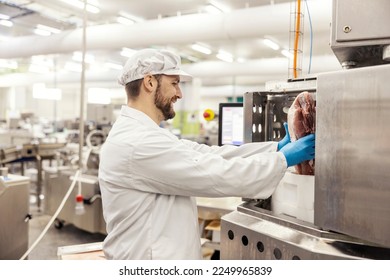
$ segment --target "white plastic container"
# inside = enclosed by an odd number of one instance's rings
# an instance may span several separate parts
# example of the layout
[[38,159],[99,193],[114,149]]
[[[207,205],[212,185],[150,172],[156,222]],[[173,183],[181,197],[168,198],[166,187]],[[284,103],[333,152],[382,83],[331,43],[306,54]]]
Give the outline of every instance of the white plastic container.
[[271,209],[276,215],[283,214],[296,218],[300,220],[312,223],[314,222],[314,181],[315,176],[309,175],[301,175],[288,171],[287,171],[272,196]]

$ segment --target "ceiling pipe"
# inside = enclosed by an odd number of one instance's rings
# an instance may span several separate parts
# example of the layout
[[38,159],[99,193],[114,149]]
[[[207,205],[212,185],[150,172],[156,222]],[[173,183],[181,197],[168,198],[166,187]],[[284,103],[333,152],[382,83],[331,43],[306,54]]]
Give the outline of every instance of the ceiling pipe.
[[[88,41],[88,50],[119,49],[123,47],[139,48],[158,45],[188,44],[198,41],[232,40],[244,38],[261,38],[270,34],[284,34],[288,37],[290,16],[290,3],[235,10],[230,13],[218,15],[202,14],[197,14],[166,18],[142,22],[129,26],[114,24],[87,27]],[[34,36],[27,36],[11,38],[5,42],[0,42],[0,58],[10,58],[29,57],[35,55],[40,55],[62,53],[67,53],[80,50],[80,41],[82,41],[82,28],[54,34],[48,37]],[[310,1],[311,18],[315,21],[313,32],[319,32],[328,31],[331,18],[331,1],[324,3],[324,1]]]
[[[254,78],[254,83],[259,85],[271,80],[277,79],[282,80],[288,78],[288,60],[285,58],[272,58],[268,59],[260,59],[252,60],[242,63],[235,62],[230,63],[219,61],[207,61],[194,64],[183,64],[183,69],[194,77],[204,80],[210,79],[213,84],[218,83],[217,79],[228,79],[232,77],[242,77],[249,76]],[[0,75],[0,87],[24,86],[28,86],[33,83],[40,82],[51,84],[54,80],[54,73],[46,74],[22,73],[13,73],[15,74]],[[120,71],[100,72],[86,71],[86,80],[88,84],[97,83],[104,84],[108,87],[119,87],[117,81]],[[313,57],[312,66],[312,73],[316,73],[332,71],[342,69],[336,57],[332,55],[321,56]],[[56,82],[61,85],[79,82],[80,78],[78,73],[64,73],[56,76]]]

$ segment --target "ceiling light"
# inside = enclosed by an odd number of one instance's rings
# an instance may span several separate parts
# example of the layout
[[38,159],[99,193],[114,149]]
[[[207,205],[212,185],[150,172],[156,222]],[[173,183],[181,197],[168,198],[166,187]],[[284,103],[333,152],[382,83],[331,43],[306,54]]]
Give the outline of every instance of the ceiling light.
[[217,14],[230,12],[231,9],[224,5],[216,1],[210,0],[208,4],[204,7],[205,11],[211,14]]
[[29,71],[32,72],[42,74],[46,74],[50,72],[50,70],[54,65],[54,63],[52,59],[46,58],[48,57],[37,55],[39,56],[32,56],[31,59],[31,63],[29,67]]
[[289,50],[284,49],[280,52],[286,57],[289,58],[293,58],[293,54],[288,51]]
[[62,31],[56,28],[50,27],[45,25],[37,24],[37,29],[48,31],[51,33],[53,33],[57,34],[61,32]]
[[36,12],[38,14],[43,14],[50,15],[50,18],[55,19],[69,18],[69,14],[63,11],[58,10],[60,9],[50,8],[43,4],[39,4],[32,1],[25,1],[24,3],[20,3],[18,4],[23,5],[23,7],[33,11],[34,12]]
[[0,59],[0,68],[17,69],[18,67],[18,63],[15,61],[10,60]]
[[53,67],[54,65],[53,59],[46,57],[48,56],[40,55],[36,55],[31,57],[31,64],[41,65],[44,66],[49,67]]
[[278,44],[273,41],[269,39],[263,39],[263,43],[267,46],[274,50],[279,50],[280,48]]
[[198,43],[194,43],[196,44],[192,44],[191,47],[192,49],[202,53],[205,54],[210,54],[212,53],[211,49],[210,49],[207,47]]
[[216,56],[217,58],[226,62],[232,62],[234,61],[233,56],[233,55],[225,51],[221,50],[219,50],[218,54]]
[[7,20],[11,19],[10,18],[10,16],[2,14],[0,14],[0,19]]
[[123,11],[120,11],[119,13],[119,17],[122,17],[126,19],[130,20],[134,22],[139,22],[143,21],[143,19],[139,17],[135,16],[131,14],[129,14]]
[[35,30],[34,28],[34,33],[41,36],[50,36],[52,33],[50,31],[37,28]]
[[54,100],[61,100],[62,97],[62,93],[61,89],[57,88],[46,88],[46,85],[43,83],[36,83],[34,84],[33,85],[33,98],[37,99]]
[[[83,1],[75,0],[61,0],[61,1],[78,8],[80,9],[84,9],[84,3]],[[91,13],[95,13],[95,14],[100,12],[100,9],[97,7],[93,5],[87,3],[86,8],[87,11]],[[90,2],[92,1],[88,1],[86,2]]]
[[184,57],[193,62],[198,62],[199,60],[199,58],[192,56],[188,55]]
[[96,14],[100,12],[100,9],[98,7],[88,4],[87,5],[86,10],[91,13],[92,13]]
[[6,26],[7,27],[11,27],[13,26],[13,22],[5,19],[0,19],[0,25]]
[[206,13],[207,12],[211,14],[218,14],[222,13],[222,11],[216,7],[210,4],[209,4],[205,6]]
[[82,72],[82,65],[80,63],[70,62],[66,62],[64,66],[64,69],[69,71],[76,72]]
[[88,91],[88,103],[97,104],[109,104],[111,103],[111,99],[109,95],[109,89],[105,88],[89,88]]
[[122,48],[122,50],[120,54],[125,57],[131,57],[136,51],[132,49],[128,48],[124,48],[126,47]]
[[117,18],[117,22],[118,22],[124,25],[131,25],[135,23],[135,21],[131,19],[121,16],[118,16]]
[[[82,52],[76,51],[78,52],[74,52],[72,58],[73,60],[78,62],[82,62]],[[95,61],[95,57],[93,55],[89,54],[86,53],[85,56],[85,62],[88,63],[93,63]]]
[[46,74],[50,72],[49,68],[47,66],[35,64],[31,64],[29,67],[28,71],[31,72],[41,74]]
[[104,64],[106,67],[116,70],[122,70],[123,68],[123,66],[117,63],[108,62]]

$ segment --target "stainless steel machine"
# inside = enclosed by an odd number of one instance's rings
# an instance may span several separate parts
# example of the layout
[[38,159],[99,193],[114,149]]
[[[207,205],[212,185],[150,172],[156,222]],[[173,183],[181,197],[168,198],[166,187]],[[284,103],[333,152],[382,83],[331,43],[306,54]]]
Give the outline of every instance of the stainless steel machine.
[[[106,234],[106,225],[103,216],[102,205],[98,180],[99,157],[100,147],[104,142],[107,134],[101,130],[93,130],[86,136],[86,145],[83,150],[83,173],[78,177],[75,187],[55,220],[55,226],[60,230],[65,223],[73,225],[83,230],[93,233],[99,233]],[[74,163],[74,165],[67,165],[52,167],[45,167],[44,172],[45,176],[44,180],[45,188],[45,204],[44,211],[49,215],[54,215],[73,182],[75,178],[77,167]],[[80,201],[76,201],[77,195],[81,195]],[[78,155],[75,164],[79,161]]]
[[[316,162],[313,203],[314,219],[310,221],[284,214],[276,214],[272,206],[272,198],[263,201],[246,199],[235,211],[222,217],[221,228],[221,259],[390,259],[390,183],[388,170],[390,166],[388,138],[390,137],[390,127],[387,122],[390,118],[390,86],[388,82],[390,75],[390,62],[388,58],[390,39],[389,18],[386,13],[390,10],[390,2],[383,0],[366,2],[347,0],[333,0],[332,37],[331,47],[345,70],[318,74],[314,80],[314,89],[316,96]],[[259,93],[247,93],[250,97],[245,103],[246,127],[250,127],[245,138],[247,142],[278,139],[285,106],[279,106],[278,114],[270,110],[277,108],[269,97],[284,96],[287,101],[292,92],[313,89],[304,78],[271,87],[269,94],[262,92],[263,101],[258,98]],[[265,107],[260,110],[253,100],[257,102],[265,102]]]
[[[93,233],[99,233],[106,234],[105,224],[102,212],[102,206],[98,181],[98,177],[94,174],[81,174],[69,198],[64,205],[55,222],[56,228],[61,229],[65,223],[72,224],[78,228]],[[76,170],[68,167],[45,169],[45,195],[47,199],[45,201],[45,213],[49,215],[54,215],[73,181],[75,176]],[[83,199],[82,203],[84,208],[81,213],[76,207],[76,197],[79,193],[82,195]],[[78,183],[80,182],[81,186],[80,193]]]
[[333,0],[333,9],[331,31],[331,47],[336,56],[344,68],[350,68],[386,64],[390,62],[390,33],[389,29],[390,23],[390,19],[388,12],[390,9],[390,2],[386,0],[358,1],[349,0]]
[[29,211],[29,193],[30,181],[28,177],[10,174],[1,174],[0,179],[0,260],[16,260],[22,257],[25,252],[27,251],[29,238],[28,237],[28,223],[31,218],[31,215]]

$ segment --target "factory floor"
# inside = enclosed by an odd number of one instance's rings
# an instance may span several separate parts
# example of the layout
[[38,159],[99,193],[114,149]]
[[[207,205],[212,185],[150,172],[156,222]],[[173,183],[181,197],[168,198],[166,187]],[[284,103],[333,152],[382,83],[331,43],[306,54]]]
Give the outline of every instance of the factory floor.
[[[31,260],[49,260],[72,259],[77,259],[77,255],[72,255],[75,257],[65,256],[58,255],[58,248],[63,247],[77,247],[77,245],[84,245],[103,241],[106,235],[99,233],[91,233],[78,228],[74,225],[65,223],[61,228],[57,228],[54,221],[49,227],[46,233],[35,246],[26,259]],[[42,205],[39,211],[33,195],[32,197],[30,207],[30,213],[32,214],[32,218],[29,222],[29,249],[36,242],[52,218],[53,217],[44,213],[44,200],[42,201]],[[219,251],[215,251],[206,247],[202,247],[203,259],[219,259]],[[81,259],[101,259],[103,256],[100,251],[99,256],[92,252],[90,255],[86,255]]]
[[[80,229],[71,224],[64,223],[64,225],[61,229],[55,228],[54,222],[49,228],[47,232],[33,250],[32,250],[27,259],[32,260],[57,260],[61,258],[57,254],[57,252],[59,247],[99,242],[104,241],[105,235],[98,233],[91,233]],[[52,217],[44,213],[44,211],[39,211],[35,201],[33,198],[30,207],[30,213],[32,214],[32,218],[29,222],[29,248],[33,245],[46,227]],[[44,200],[43,202],[43,208],[44,206]]]

